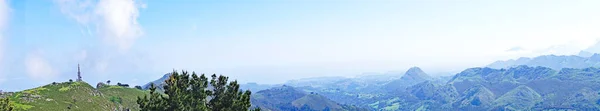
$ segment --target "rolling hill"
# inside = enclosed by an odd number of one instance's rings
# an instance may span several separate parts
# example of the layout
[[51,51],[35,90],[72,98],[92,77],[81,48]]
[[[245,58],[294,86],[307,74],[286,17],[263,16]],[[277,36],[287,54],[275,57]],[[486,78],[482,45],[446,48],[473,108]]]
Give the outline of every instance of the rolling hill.
[[269,89],[263,90],[253,94],[251,100],[253,106],[262,108],[263,110],[272,111],[348,111],[367,110],[352,106],[339,104],[317,93],[307,93],[290,86],[284,85],[280,87],[276,87]]

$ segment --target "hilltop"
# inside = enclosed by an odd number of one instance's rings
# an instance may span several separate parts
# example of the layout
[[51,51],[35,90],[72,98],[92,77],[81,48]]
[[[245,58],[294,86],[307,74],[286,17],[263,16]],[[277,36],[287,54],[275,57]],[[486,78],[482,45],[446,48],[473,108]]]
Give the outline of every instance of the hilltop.
[[61,83],[54,83],[39,87],[3,95],[8,97],[12,100],[16,110],[45,111],[71,110],[82,111],[96,111],[119,110],[139,110],[136,101],[137,97],[145,95],[147,92],[133,88],[127,88],[119,86],[107,86],[97,89],[85,82],[65,82]]
[[431,77],[420,68],[418,67],[413,67],[409,69],[408,69],[403,76],[399,79],[394,80],[388,83],[384,86],[388,91],[397,91],[402,90],[407,87],[417,84],[424,81],[433,80],[433,78]]

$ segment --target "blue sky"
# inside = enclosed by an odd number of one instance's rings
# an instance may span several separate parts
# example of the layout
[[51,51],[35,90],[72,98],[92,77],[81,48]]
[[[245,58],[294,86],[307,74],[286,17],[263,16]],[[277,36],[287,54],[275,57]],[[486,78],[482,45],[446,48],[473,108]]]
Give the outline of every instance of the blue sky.
[[595,48],[600,36],[600,1],[592,0],[585,1],[543,0],[454,1],[442,0],[373,1],[359,0],[287,0],[283,1],[267,0],[134,0],[0,0],[0,89],[12,91],[27,89],[57,81],[75,80],[77,63],[81,64],[83,79],[91,84],[107,80],[138,85],[154,80],[176,68],[205,73],[225,74],[242,82],[279,83],[292,79],[323,76],[352,76],[367,72],[402,71],[417,65],[429,73],[456,72],[466,68],[483,66],[495,61],[548,54],[565,55],[575,54],[581,50],[600,53]]

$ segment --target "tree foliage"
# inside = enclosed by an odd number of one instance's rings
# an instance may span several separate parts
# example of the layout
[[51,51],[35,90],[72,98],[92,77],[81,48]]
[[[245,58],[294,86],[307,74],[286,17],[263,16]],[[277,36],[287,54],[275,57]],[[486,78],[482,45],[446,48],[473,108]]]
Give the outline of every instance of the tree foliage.
[[142,90],[142,87],[138,85],[134,87],[137,89]]
[[[169,79],[165,80],[165,83],[163,87],[164,91],[164,95],[156,92],[156,87],[152,83],[150,89],[150,96],[138,97],[137,102],[142,111],[247,111],[251,107],[250,98],[251,93],[249,90],[245,91],[240,91],[237,81],[228,82],[228,77],[220,75],[220,76],[213,74],[210,80],[202,73],[199,77],[195,72],[191,72],[191,77],[187,71],[183,71],[180,73],[173,71]],[[261,109],[253,109],[257,111]]]
[[9,98],[2,98],[4,99],[0,99],[0,111],[12,111],[13,107],[10,103],[10,102]]

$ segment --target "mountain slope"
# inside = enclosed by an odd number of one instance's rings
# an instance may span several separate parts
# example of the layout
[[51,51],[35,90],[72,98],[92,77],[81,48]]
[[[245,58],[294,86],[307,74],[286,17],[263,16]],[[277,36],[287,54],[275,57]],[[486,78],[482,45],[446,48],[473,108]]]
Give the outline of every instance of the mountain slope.
[[418,67],[413,67],[408,70],[407,71],[400,79],[407,80],[418,81],[422,81],[429,80],[433,77],[431,77],[428,75],[422,70]]
[[[581,69],[565,68],[561,70],[555,70],[545,67],[533,67],[522,65],[504,69],[480,68],[469,68],[457,74],[446,83],[427,80],[408,86],[402,90],[398,90],[389,92],[369,93],[365,93],[366,91],[353,93],[319,88],[300,88],[312,91],[317,91],[328,97],[340,97],[331,100],[344,102],[359,106],[373,108],[370,110],[596,110],[600,108],[600,68],[585,68]],[[420,77],[418,72],[422,72],[414,69],[408,72],[405,78],[414,77]],[[389,83],[384,88],[390,86],[394,86]],[[403,79],[406,80],[420,80],[418,79]],[[348,102],[350,101],[361,101],[359,102]],[[343,97],[339,95],[348,95]]]
[[275,87],[270,89],[259,91],[253,94],[251,100],[253,107],[260,107],[264,110],[283,111],[317,111],[328,110],[335,111],[358,110],[363,110],[352,106],[342,105],[337,103],[323,96],[316,93],[307,93],[290,86],[284,85],[280,87]]
[[481,85],[478,85],[472,88],[471,88],[464,92],[464,96],[453,104],[453,106],[461,110],[486,110],[486,108],[490,107],[494,101],[496,97],[495,96],[490,90],[485,87]]
[[151,84],[153,84],[158,88],[156,89],[162,90],[162,86],[164,85],[164,81],[168,79],[170,77],[171,73],[166,73],[168,74],[165,74],[160,78],[154,81],[148,83],[142,86],[142,89],[147,90],[149,89]]
[[473,68],[467,69],[453,77],[448,83],[453,85],[457,90],[459,92],[463,92],[468,89],[474,87],[478,85],[482,85],[487,88],[491,90],[494,94],[498,95],[502,95],[507,92],[515,88],[521,84],[526,84],[532,81],[537,80],[547,79],[555,76],[558,72],[549,68],[543,67],[535,67],[521,66],[517,66],[517,67],[506,69],[477,68]]
[[249,90],[253,92],[257,92],[263,90],[271,88],[277,85],[262,84],[252,83],[247,83],[245,84],[240,84],[240,89],[243,90]]
[[323,96],[319,95],[315,93],[311,93],[313,94],[308,94],[303,97],[300,98],[293,101],[292,104],[293,106],[303,108],[301,107],[306,106],[310,107],[310,109],[317,110],[321,111],[326,109],[331,110],[341,110],[342,108],[343,107],[333,101],[332,101]]
[[537,103],[542,102],[542,98],[540,94],[539,94],[534,90],[525,85],[521,85],[507,93],[503,95],[494,101],[494,105],[497,107],[494,109],[516,109],[514,110],[521,109],[530,109],[536,105]]
[[[549,68],[541,67],[518,66],[513,68],[505,69],[477,68],[470,68],[456,75],[448,84],[452,85],[460,92],[469,92],[470,89],[478,87],[484,87],[492,93],[486,95],[501,95],[500,97],[496,97],[493,104],[493,109],[506,109],[521,110],[525,109],[548,110],[566,109],[577,110],[583,110],[596,109],[600,107],[600,74],[600,69],[596,68],[589,68],[579,69],[565,68],[559,71],[553,70]],[[462,93],[463,98],[468,98],[469,93]]]
[[443,104],[451,102],[455,100],[458,96],[458,92],[454,88],[449,85],[440,85],[436,84],[431,81],[426,81],[415,85],[408,88],[407,89],[410,93],[416,97],[421,100],[433,100],[435,101]]

